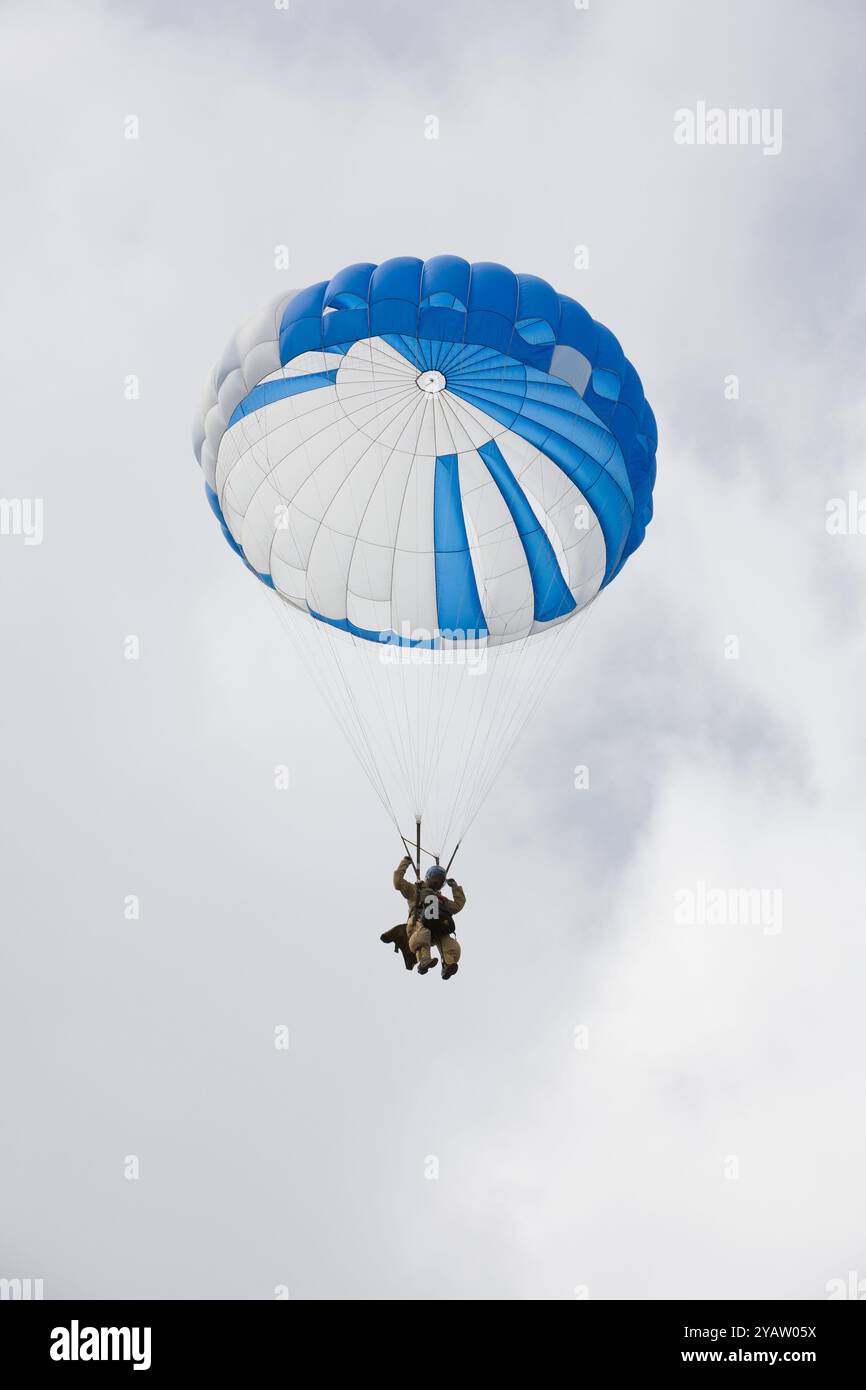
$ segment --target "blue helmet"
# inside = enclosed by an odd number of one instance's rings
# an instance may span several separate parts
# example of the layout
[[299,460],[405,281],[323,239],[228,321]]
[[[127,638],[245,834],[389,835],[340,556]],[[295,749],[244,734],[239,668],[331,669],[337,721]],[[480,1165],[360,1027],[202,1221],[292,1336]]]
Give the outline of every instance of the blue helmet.
[[440,864],[434,864],[426,871],[425,878],[425,882],[427,886],[435,890],[439,889],[446,883],[446,871]]

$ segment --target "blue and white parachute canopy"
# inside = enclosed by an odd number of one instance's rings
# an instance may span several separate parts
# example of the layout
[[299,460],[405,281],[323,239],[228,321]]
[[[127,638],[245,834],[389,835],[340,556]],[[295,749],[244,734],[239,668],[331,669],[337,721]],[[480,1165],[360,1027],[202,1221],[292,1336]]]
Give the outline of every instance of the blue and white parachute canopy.
[[481,636],[489,645],[512,643],[563,622],[588,604],[640,544],[651,516],[657,439],[655,421],[638,376],[614,336],[573,299],[556,293],[544,280],[494,264],[441,256],[425,261],[407,257],[348,266],[329,280],[281,296],[234,335],[209,382],[195,426],[195,445],[210,503],[230,544],[253,572],[289,604],[355,637],[426,645]]

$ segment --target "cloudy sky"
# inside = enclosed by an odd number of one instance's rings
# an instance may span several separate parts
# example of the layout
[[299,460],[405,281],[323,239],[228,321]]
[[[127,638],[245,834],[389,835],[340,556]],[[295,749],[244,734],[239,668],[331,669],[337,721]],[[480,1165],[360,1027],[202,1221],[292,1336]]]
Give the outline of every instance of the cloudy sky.
[[[43,1278],[46,1296],[326,1298],[825,1298],[828,1280],[866,1273],[862,1012],[866,941],[864,746],[866,533],[827,525],[832,498],[864,497],[863,29],[859,2],[619,0],[410,4],[376,0],[107,4],[5,4],[0,49],[4,197],[0,351],[6,402],[1,495],[43,501],[42,544],[0,535],[3,592],[0,1276]],[[640,372],[660,426],[657,512],[645,544],[594,611],[551,696],[461,853],[463,967],[452,983],[409,976],[376,939],[396,918],[390,876],[400,845],[290,651],[264,593],[226,548],[206,507],[189,430],[205,374],[242,318],[285,288],[321,280],[351,261],[447,252],[538,273],[612,327]],[[674,112],[700,104],[780,112],[781,149],[676,144]],[[706,921],[702,900],[763,889],[765,911],[747,924]],[[290,766],[290,790],[274,791],[274,764]],[[590,788],[574,790],[575,765],[590,768]],[[289,246],[289,270],[274,268],[276,245]]]

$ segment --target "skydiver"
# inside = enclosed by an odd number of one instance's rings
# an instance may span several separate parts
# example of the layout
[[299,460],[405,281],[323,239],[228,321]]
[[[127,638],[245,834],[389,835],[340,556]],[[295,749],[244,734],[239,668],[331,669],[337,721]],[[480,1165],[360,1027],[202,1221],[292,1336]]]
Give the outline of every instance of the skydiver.
[[[453,916],[464,907],[466,899],[464,891],[453,878],[446,878],[446,870],[436,863],[426,871],[424,881],[406,882],[406,872],[412,861],[408,854],[399,863],[393,875],[393,885],[410,904],[407,923],[400,925],[381,935],[382,942],[393,943],[395,950],[401,951],[407,969],[413,969],[417,963],[419,975],[425,975],[438,962],[431,954],[431,945],[438,949],[441,959],[441,976],[446,980],[457,973],[461,947],[454,934]],[[445,896],[441,890],[446,884],[452,890],[452,897]]]

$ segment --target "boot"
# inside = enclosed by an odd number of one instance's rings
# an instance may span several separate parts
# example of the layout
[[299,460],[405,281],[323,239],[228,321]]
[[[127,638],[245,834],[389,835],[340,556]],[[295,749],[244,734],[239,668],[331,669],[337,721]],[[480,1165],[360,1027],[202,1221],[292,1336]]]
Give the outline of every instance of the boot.
[[459,966],[457,962],[445,965],[444,960],[442,964],[441,976],[443,980],[447,980],[457,973]]
[[419,975],[425,975],[430,969],[434,968],[439,961],[435,958],[431,957],[428,952],[426,956],[422,955],[419,951],[417,967]]

